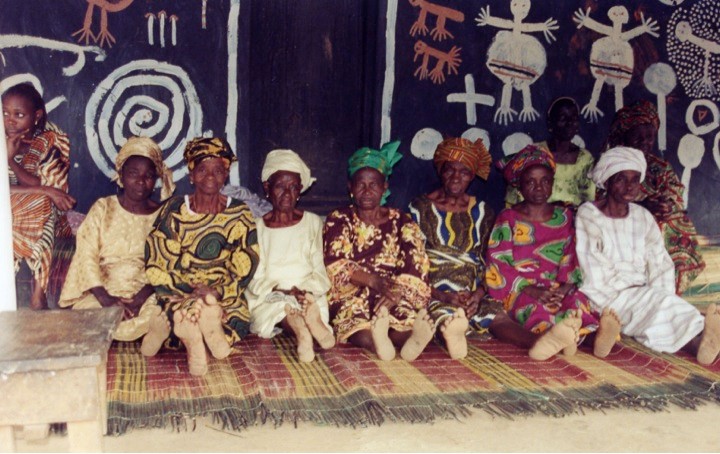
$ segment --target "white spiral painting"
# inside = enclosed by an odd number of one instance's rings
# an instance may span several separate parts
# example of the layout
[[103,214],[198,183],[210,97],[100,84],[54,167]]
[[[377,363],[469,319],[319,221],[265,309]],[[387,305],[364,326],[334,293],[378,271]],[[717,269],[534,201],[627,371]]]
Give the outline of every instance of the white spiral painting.
[[147,59],[134,61],[116,69],[98,85],[88,102],[85,113],[85,128],[89,153],[97,166],[108,177],[115,175],[114,163],[119,149],[131,135],[149,137],[156,141],[164,152],[166,164],[173,170],[173,178],[177,181],[187,174],[187,168],[183,165],[182,154],[187,140],[202,135],[203,114],[201,104],[194,86],[186,72],[180,67],[159,61]]

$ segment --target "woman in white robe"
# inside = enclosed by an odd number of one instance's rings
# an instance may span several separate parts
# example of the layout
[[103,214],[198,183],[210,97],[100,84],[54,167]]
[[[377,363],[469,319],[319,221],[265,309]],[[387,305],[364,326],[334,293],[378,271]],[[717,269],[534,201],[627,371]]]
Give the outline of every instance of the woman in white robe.
[[245,293],[251,314],[251,331],[264,338],[269,338],[280,332],[278,324],[294,333],[298,341],[298,356],[301,361],[308,362],[314,358],[313,339],[324,349],[335,346],[335,338],[329,323],[329,313],[326,295],[331,286],[324,264],[322,234],[323,222],[319,216],[296,208],[299,195],[314,182],[309,169],[297,154],[290,150],[274,150],[267,155],[261,176],[266,194],[273,206],[272,210],[256,221],[260,251],[260,262],[255,274]]
[[720,317],[714,305],[710,306],[705,317],[693,306],[675,294],[674,265],[664,246],[664,240],[652,215],[644,208],[632,202],[637,195],[645,175],[646,165],[642,152],[628,147],[616,147],[604,153],[590,175],[597,186],[607,190],[607,197],[595,202],[587,202],[579,208],[576,220],[577,255],[585,277],[581,288],[598,311],[611,310],[616,314],[623,334],[633,337],[642,344],[656,351],[674,353],[683,348],[693,353],[701,364],[713,363],[720,351]]

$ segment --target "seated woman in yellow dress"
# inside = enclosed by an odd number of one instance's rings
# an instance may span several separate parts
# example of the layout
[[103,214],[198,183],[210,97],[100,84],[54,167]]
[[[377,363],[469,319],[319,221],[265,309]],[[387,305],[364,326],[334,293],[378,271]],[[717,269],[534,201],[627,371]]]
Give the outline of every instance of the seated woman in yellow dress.
[[[145,274],[144,252],[146,239],[152,228],[160,205],[151,198],[158,176],[162,181],[161,199],[169,198],[174,189],[171,172],[164,164],[160,148],[152,139],[144,137],[131,137],[119,151],[116,159],[117,183],[122,190],[120,194],[101,198],[93,204],[77,233],[77,245],[59,301],[59,306],[80,309],[119,306],[125,310],[124,319],[113,334],[114,340],[129,341],[138,339],[147,333],[152,320],[157,318],[158,327],[169,331],[168,319],[157,304],[155,293]],[[152,356],[160,348],[162,339],[154,341],[149,337],[144,339],[142,352]]]
[[[208,369],[205,345],[215,358],[221,359],[229,356],[233,344],[249,333],[249,310],[243,293],[253,276],[259,260],[257,238],[254,219],[247,205],[220,193],[229,175],[229,168],[235,157],[227,142],[220,138],[195,138],[186,145],[184,156],[195,191],[189,195],[172,197],[162,207],[146,244],[146,272],[172,325],[172,332],[164,346],[177,349],[181,342],[187,350],[190,374],[203,376]],[[150,335],[155,335],[151,327]]]

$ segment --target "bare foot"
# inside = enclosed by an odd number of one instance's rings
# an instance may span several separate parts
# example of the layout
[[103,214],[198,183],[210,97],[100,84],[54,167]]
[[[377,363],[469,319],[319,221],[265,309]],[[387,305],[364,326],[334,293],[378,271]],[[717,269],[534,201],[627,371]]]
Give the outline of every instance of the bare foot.
[[389,313],[386,307],[381,307],[376,314],[371,320],[371,334],[376,354],[381,360],[388,361],[393,360],[396,354],[395,348],[389,337]]
[[323,349],[331,349],[335,344],[335,337],[333,331],[326,326],[323,322],[320,314],[320,310],[313,296],[309,292],[305,296],[305,302],[303,305],[302,316],[312,336]]
[[705,317],[705,325],[700,345],[698,349],[697,360],[700,364],[707,365],[712,364],[715,360],[720,352],[720,315],[715,304],[711,304],[707,309]]
[[578,329],[575,317],[569,317],[564,319],[543,334],[529,351],[529,355],[533,360],[543,361],[548,359],[563,350],[569,347],[576,346],[576,342],[578,338]]
[[465,334],[469,325],[464,309],[460,308],[451,316],[444,321],[440,328],[442,334],[449,354],[452,359],[461,359],[467,356],[467,340]]
[[190,374],[196,376],[203,376],[208,370],[206,353],[203,341],[202,333],[198,325],[198,318],[196,314],[185,309],[175,311],[173,317],[175,334],[183,343],[187,351],[188,362]]
[[284,308],[286,315],[286,319],[297,339],[297,351],[300,362],[311,362],[314,358],[313,339],[311,334],[301,312],[297,309],[293,308],[287,303]]
[[216,298],[213,295],[209,294],[202,299],[198,300],[195,304],[200,305],[201,309],[198,324],[203,336],[205,342],[210,350],[212,355],[217,359],[222,359],[227,357],[231,353],[231,348],[225,335],[222,325],[223,310],[221,306],[217,304]]
[[171,328],[168,318],[165,312],[158,306],[159,311],[160,312],[151,317],[149,328],[142,341],[141,350],[142,355],[150,357],[156,354],[170,334]]
[[567,356],[571,356],[577,353],[577,345],[579,341],[579,330],[582,326],[582,312],[579,308],[575,310],[570,312],[566,318],[566,324],[572,327],[576,330],[576,335],[574,343],[565,347],[562,351],[563,355]]
[[401,350],[401,357],[408,362],[415,360],[422,352],[432,338],[434,333],[434,324],[429,315],[425,309],[421,309],[416,315],[411,336],[406,341]]
[[594,356],[601,358],[605,358],[610,352],[615,343],[617,338],[621,331],[621,322],[617,314],[611,309],[605,308],[600,319],[597,334],[594,343]]

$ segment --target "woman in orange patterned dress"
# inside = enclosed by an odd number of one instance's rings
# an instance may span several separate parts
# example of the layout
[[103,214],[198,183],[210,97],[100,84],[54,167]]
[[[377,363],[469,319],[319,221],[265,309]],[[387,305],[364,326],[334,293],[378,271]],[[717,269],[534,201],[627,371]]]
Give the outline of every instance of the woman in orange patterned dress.
[[75,199],[67,194],[70,147],[68,137],[48,121],[44,101],[33,85],[22,83],[9,88],[2,96],[2,103],[10,178],[11,205],[13,221],[13,243],[15,266],[17,272],[21,261],[25,260],[32,272],[34,279],[30,303],[31,309],[47,309],[46,290],[48,286],[53,248],[57,236],[69,234],[69,227],[63,213],[74,206]]

